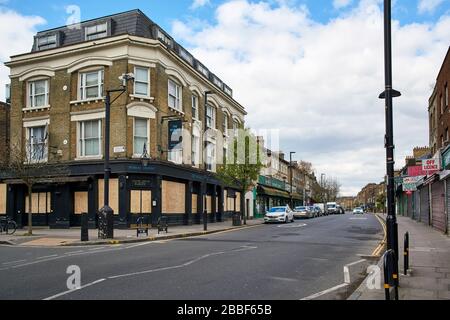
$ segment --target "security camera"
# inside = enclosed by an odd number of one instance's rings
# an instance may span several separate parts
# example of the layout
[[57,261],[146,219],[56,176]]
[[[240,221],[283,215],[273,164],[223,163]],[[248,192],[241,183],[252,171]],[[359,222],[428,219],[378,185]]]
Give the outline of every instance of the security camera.
[[123,88],[124,87],[126,86],[128,81],[133,81],[134,79],[134,74],[132,73],[128,73],[126,74],[122,74],[119,78],[119,79],[122,83]]

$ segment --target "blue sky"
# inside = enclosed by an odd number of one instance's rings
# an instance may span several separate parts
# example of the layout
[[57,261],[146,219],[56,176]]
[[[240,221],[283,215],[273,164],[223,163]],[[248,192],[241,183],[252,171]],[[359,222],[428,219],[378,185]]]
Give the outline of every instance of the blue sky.
[[[39,1],[23,0],[0,0],[0,6],[12,9],[24,15],[37,15],[44,18],[47,22],[41,29],[47,29],[64,25],[68,15],[65,11],[67,5],[78,5],[81,9],[81,19],[86,20],[97,17],[138,8],[145,12],[148,16],[165,29],[170,30],[173,20],[187,20],[198,19],[209,22],[213,22],[215,9],[227,1],[223,0],[210,0],[200,7],[192,8],[193,0],[135,0],[119,1],[115,0],[109,1],[66,1],[44,0]],[[418,13],[418,6],[419,0],[394,0],[393,17],[402,24],[430,22],[436,21],[442,14],[450,12],[450,0],[428,0],[432,2],[440,3],[434,10]],[[340,0],[349,4],[339,8],[334,7],[332,0],[287,0],[283,1],[265,0],[273,6],[278,6],[280,2],[293,6],[306,6],[312,19],[318,22],[324,23],[342,14],[358,5],[359,0]],[[256,3],[261,1],[249,1]]]
[[[80,6],[81,21],[138,8],[168,32],[233,89],[234,98],[247,109],[246,125],[255,130],[275,129],[280,131],[280,148],[286,152],[296,151],[294,160],[311,161],[318,177],[321,173],[338,178],[342,184],[342,195],[355,195],[367,182],[382,182],[385,173],[384,124],[384,103],[376,97],[384,89],[383,46],[383,23],[382,0],[192,0],[62,1],[0,0],[0,43],[9,45],[0,45],[0,101],[4,98],[4,85],[8,83],[9,69],[2,65],[11,55],[29,52],[35,32],[65,25],[68,15],[65,8],[70,5]],[[401,168],[414,146],[428,146],[428,101],[438,72],[450,44],[450,0],[393,0],[393,57],[394,85],[403,95],[394,102],[394,133],[396,148],[396,167]]]

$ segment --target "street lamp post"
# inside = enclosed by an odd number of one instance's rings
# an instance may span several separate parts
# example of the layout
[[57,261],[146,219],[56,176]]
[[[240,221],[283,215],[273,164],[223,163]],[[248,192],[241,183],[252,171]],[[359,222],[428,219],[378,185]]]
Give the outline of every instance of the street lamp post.
[[[208,95],[214,94],[214,92],[210,91],[205,91],[204,94],[204,138],[203,136],[204,142],[204,159],[205,157],[206,159],[205,152],[207,152],[207,146],[208,148],[206,137],[206,133],[208,129],[207,120],[207,113],[208,103],[207,105]],[[204,192],[204,204],[203,217],[203,221],[204,231],[207,231],[207,185],[205,181]],[[206,160],[205,158],[204,160],[204,168],[206,172],[208,169],[208,164]]]
[[[117,100],[121,95],[127,91],[127,85],[128,81],[134,80],[134,74],[124,74],[118,79],[122,81],[122,87],[117,89],[106,90],[105,105],[105,132],[104,155],[104,206],[100,209],[99,213],[103,220],[103,224],[102,237],[109,239],[113,238],[114,229],[113,214],[114,214],[113,210],[109,205],[109,183],[110,175],[111,171],[109,161],[110,163],[110,110],[111,104]],[[120,93],[115,99],[111,101],[111,94],[116,92]]]
[[398,269],[398,236],[397,223],[395,213],[395,201],[394,178],[394,154],[393,131],[393,97],[398,97],[402,94],[392,88],[392,69],[391,26],[391,0],[384,0],[384,48],[385,70],[385,91],[378,97],[381,99],[385,99],[385,109],[386,131],[385,141],[386,155],[387,183],[387,212],[388,214],[386,219],[387,225],[387,249],[394,249],[396,257],[395,262],[395,273]]
[[290,160],[289,164],[290,172],[290,207],[293,208],[293,199],[292,195],[293,189],[292,185],[293,179],[292,174],[293,176],[292,163],[292,155],[296,153],[297,152],[290,152]]

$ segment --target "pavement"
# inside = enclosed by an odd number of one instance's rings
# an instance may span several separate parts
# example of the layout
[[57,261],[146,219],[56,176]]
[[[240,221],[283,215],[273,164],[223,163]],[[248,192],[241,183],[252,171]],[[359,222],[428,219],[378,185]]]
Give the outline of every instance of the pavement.
[[169,226],[167,234],[165,231],[158,233],[156,228],[149,229],[149,235],[143,234],[137,236],[136,229],[114,229],[114,239],[108,239],[106,240],[98,238],[98,229],[93,229],[89,230],[89,241],[80,241],[81,235],[81,229],[76,227],[69,229],[51,229],[47,227],[33,227],[33,236],[26,236],[27,229],[18,230],[12,235],[0,234],[0,244],[30,246],[77,246],[114,244],[131,243],[179,238],[202,235],[230,230],[255,226],[263,223],[263,219],[248,219],[246,225],[238,226],[232,226],[232,220],[222,222],[208,223],[207,228],[205,232],[203,224],[197,224],[185,226]]
[[[248,221],[256,224],[246,228],[239,228],[193,237],[107,245],[70,247],[60,246],[0,245],[0,299],[77,299],[90,300],[101,299],[124,300],[130,299],[171,300],[255,300],[346,299],[349,292],[340,288],[353,289],[352,285],[359,281],[361,255],[370,255],[383,239],[383,228],[373,215],[355,216],[350,214],[319,217],[313,219],[297,220],[293,223],[265,225],[259,220]],[[79,287],[68,287],[76,277],[80,280]]]
[[[405,276],[404,272],[403,255],[399,258],[399,300],[446,300],[450,299],[450,237],[428,226],[407,217],[397,216],[399,241],[399,251],[403,253],[403,241],[405,232],[409,231],[410,251],[409,269]],[[371,279],[366,279],[361,285],[349,298],[351,300],[385,300],[385,295],[383,285],[375,286]],[[380,281],[384,279],[382,260],[381,258],[377,265],[381,270]]]

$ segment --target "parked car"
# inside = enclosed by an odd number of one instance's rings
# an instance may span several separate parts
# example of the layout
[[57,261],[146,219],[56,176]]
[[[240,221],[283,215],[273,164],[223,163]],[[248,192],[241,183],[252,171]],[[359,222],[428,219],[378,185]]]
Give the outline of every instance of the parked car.
[[337,203],[335,202],[328,202],[327,205],[327,209],[329,214],[334,214],[338,213]]
[[285,223],[294,221],[293,211],[291,210],[289,206],[280,206],[276,207],[272,207],[266,214],[264,218],[264,223],[275,222],[283,222]]
[[316,205],[314,205],[314,207],[319,214],[320,216],[324,216],[328,214],[322,210],[322,208]]
[[357,207],[353,209],[353,214],[364,214],[364,212],[363,208],[359,207]]
[[321,210],[317,207],[313,206],[309,206],[310,209],[313,213],[314,211],[314,216],[317,217],[322,216],[322,214]]
[[345,214],[345,212],[344,208],[340,205],[335,206],[337,207],[337,213],[340,214]]
[[309,206],[298,206],[294,208],[294,214],[293,212],[294,218],[313,218],[315,215],[314,211],[311,210]]

